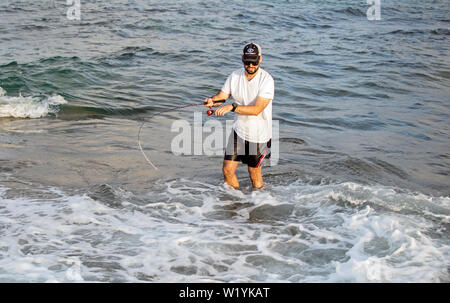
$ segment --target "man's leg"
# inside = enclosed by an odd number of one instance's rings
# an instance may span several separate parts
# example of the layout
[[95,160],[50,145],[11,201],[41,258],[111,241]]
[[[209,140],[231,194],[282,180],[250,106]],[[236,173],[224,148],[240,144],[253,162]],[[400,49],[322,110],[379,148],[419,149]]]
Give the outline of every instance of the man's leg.
[[225,182],[229,185],[236,189],[239,189],[239,183],[235,173],[237,167],[239,163],[239,161],[225,160],[223,162],[223,173]]
[[258,189],[259,188],[263,187],[264,184],[262,176],[262,166],[256,167],[255,168],[253,167],[248,166],[248,169],[249,175],[251,179],[253,187]]

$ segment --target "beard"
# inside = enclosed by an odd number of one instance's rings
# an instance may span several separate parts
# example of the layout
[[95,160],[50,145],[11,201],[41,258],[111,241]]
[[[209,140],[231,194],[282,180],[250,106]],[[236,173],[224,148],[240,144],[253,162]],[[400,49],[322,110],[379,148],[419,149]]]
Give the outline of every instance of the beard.
[[245,67],[246,72],[251,75],[256,73],[259,69],[259,64],[256,68],[254,67],[253,66],[254,71],[249,71],[250,68],[253,68],[251,67]]

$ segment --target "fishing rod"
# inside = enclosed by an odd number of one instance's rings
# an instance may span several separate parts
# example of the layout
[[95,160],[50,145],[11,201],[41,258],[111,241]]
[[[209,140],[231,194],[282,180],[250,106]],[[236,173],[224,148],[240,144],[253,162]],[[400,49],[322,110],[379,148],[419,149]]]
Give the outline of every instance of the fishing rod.
[[[204,101],[203,103],[195,104],[191,104],[172,108],[158,112],[145,119],[144,120],[140,126],[138,132],[138,146],[146,161],[156,170],[158,170],[158,169],[150,160],[145,153],[142,147],[140,137],[141,131],[145,123],[149,121],[150,119],[154,117],[171,111],[175,111],[190,107],[198,106],[207,104]],[[213,101],[213,104],[217,106],[222,104],[227,100],[215,100],[217,101]],[[209,109],[206,113],[209,116],[213,115],[215,111],[210,106]]]

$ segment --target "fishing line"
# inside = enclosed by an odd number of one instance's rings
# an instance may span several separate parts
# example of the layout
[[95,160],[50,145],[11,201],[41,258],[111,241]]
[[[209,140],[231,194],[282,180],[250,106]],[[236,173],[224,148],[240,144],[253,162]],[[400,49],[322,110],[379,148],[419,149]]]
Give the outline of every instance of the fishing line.
[[[172,111],[180,110],[185,108],[203,105],[205,105],[204,101],[203,103],[195,104],[191,104],[172,108],[158,112],[145,119],[144,120],[140,126],[138,132],[138,146],[146,161],[156,170],[158,170],[158,169],[147,156],[143,150],[140,138],[141,131],[145,123],[149,121],[152,118],[159,115]],[[213,101],[215,105],[219,105],[225,102],[225,100],[216,100],[218,101]],[[207,115],[210,116],[214,114],[214,110],[210,107],[211,108],[207,111]]]

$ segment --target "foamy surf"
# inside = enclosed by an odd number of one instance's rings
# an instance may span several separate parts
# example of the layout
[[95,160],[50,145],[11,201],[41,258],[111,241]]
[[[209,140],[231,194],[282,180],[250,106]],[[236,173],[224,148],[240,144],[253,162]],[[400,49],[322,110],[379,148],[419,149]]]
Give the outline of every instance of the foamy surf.
[[[445,228],[445,219],[426,215],[440,207],[440,213],[449,214],[449,197],[436,198],[405,192],[400,193],[388,187],[360,185],[353,183],[313,185],[296,182],[287,186],[273,186],[264,191],[244,193],[207,183],[178,179],[166,182],[159,182],[144,196],[107,185],[99,185],[103,193],[101,198],[95,187],[87,194],[71,194],[54,188],[42,189],[40,194],[34,190],[28,199],[23,193],[15,195],[9,189],[0,187],[0,198],[3,206],[0,221],[0,281],[73,282],[202,282],[206,281],[221,282],[447,282],[450,250]],[[416,200],[417,204],[407,205],[400,209],[383,207],[395,199],[401,206],[405,200]]]
[[0,117],[29,118],[41,118],[46,116],[49,114],[56,114],[59,110],[59,105],[68,103],[62,96],[58,95],[49,96],[42,99],[34,97],[25,97],[21,96],[15,97],[6,95],[6,91],[0,87]]

